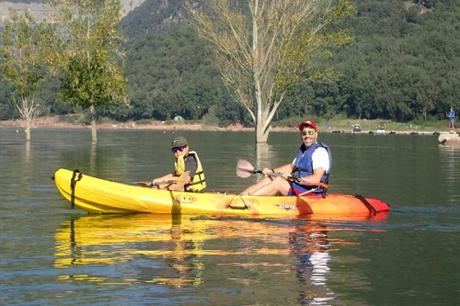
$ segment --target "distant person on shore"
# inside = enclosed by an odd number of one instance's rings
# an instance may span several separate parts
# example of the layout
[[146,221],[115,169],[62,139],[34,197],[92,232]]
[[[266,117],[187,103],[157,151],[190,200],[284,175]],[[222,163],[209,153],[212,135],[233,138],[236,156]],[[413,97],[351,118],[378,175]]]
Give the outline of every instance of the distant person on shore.
[[204,190],[206,186],[204,171],[198,155],[195,151],[190,151],[190,149],[186,138],[181,136],[173,138],[171,146],[171,151],[174,155],[175,159],[175,168],[174,172],[166,174],[166,175],[156,178],[149,184],[151,188],[165,189],[173,191],[187,191],[198,192]]
[[320,194],[325,195],[329,178],[332,159],[329,148],[326,144],[318,141],[318,131],[316,122],[312,120],[304,120],[298,127],[302,141],[302,143],[292,163],[286,164],[273,169],[265,168],[261,170],[265,177],[256,183],[245,189],[241,194],[244,195],[302,195],[307,193]]
[[450,110],[447,114],[447,115],[449,122],[449,132],[453,133],[455,132],[455,128],[454,124],[456,116],[456,114],[452,106],[451,106]]

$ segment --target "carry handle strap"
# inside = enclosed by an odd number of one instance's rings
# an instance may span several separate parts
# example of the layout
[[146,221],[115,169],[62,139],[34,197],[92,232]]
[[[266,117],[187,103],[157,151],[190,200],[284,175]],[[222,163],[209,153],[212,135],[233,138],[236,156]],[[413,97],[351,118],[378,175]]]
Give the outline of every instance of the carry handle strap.
[[76,183],[81,180],[82,176],[82,173],[77,169],[75,169],[72,174],[72,177],[70,182],[71,194],[71,209],[74,209],[75,205],[75,193]]

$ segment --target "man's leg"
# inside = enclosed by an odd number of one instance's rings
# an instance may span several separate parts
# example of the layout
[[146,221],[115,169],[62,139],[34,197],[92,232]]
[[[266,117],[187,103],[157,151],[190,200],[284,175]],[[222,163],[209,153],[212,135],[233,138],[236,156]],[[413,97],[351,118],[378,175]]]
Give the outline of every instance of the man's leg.
[[288,181],[281,177],[277,177],[272,181],[268,184],[266,184],[262,186],[258,189],[250,193],[250,195],[266,195],[270,196],[277,195],[288,195],[288,193],[290,189],[290,185]]
[[243,191],[242,190],[241,195],[249,195],[251,194],[263,186],[271,183],[272,181],[273,180],[269,177],[264,177],[264,178],[252,185],[248,187]]

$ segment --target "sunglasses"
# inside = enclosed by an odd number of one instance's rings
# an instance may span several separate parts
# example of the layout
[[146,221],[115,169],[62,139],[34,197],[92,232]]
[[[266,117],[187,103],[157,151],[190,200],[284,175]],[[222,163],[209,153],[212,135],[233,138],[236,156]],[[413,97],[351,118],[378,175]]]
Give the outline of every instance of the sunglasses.
[[170,150],[174,153],[179,152],[182,152],[185,148],[187,146],[181,146],[177,147],[174,147]]
[[303,131],[301,132],[302,136],[308,136],[306,135],[312,136],[316,133],[315,132],[314,130],[305,130],[307,131]]

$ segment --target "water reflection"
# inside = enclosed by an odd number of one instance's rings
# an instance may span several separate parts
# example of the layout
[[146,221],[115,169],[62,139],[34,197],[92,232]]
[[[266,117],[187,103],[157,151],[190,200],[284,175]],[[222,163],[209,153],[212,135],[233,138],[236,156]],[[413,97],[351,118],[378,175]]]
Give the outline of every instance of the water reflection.
[[[65,221],[55,234],[55,267],[61,270],[59,281],[80,281],[96,283],[114,283],[121,284],[150,283],[171,288],[198,287],[207,288],[217,286],[225,288],[246,287],[256,290],[266,290],[266,286],[274,286],[282,282],[287,285],[291,283],[297,290],[297,303],[304,303],[321,305],[335,298],[335,294],[328,284],[332,247],[337,251],[340,246],[349,247],[353,242],[330,236],[339,231],[349,230],[344,223],[331,223],[326,219],[288,220],[276,220],[229,218],[206,218],[186,216],[131,215],[127,216],[85,216]],[[266,275],[277,275],[276,279],[260,281],[255,275]],[[282,298],[275,288],[266,298],[269,300]],[[230,276],[226,280],[222,275]]]
[[327,287],[327,275],[330,271],[329,264],[330,257],[329,252],[331,245],[327,236],[327,226],[320,224],[303,224],[295,227],[295,230],[289,234],[289,241],[291,253],[296,257],[295,273],[299,283],[299,298],[298,302],[301,304],[320,305],[334,299],[334,292]]
[[126,275],[111,274],[100,276],[83,274],[71,275],[62,275],[61,279],[74,279],[92,281],[105,281],[110,278],[117,278],[119,282],[127,283],[138,282],[150,282],[178,287],[189,285],[198,286],[201,282],[201,273],[203,265],[198,259],[201,253],[201,241],[207,238],[199,222],[191,223],[190,219],[184,220],[186,228],[183,228],[182,216],[171,217],[134,215],[135,216],[86,216],[65,221],[62,228],[57,231],[55,235],[56,240],[55,267],[62,268],[89,265],[122,265],[127,262],[137,261],[141,258],[148,261],[154,258],[164,259],[170,269],[164,276],[153,272],[149,264],[137,266],[138,270]]
[[199,240],[195,241],[183,235],[181,216],[179,215],[173,215],[171,219],[171,231],[170,231],[172,246],[172,256],[166,258],[166,261],[172,272],[171,276],[161,277],[157,277],[153,279],[153,282],[161,284],[169,285],[173,287],[182,287],[188,285],[197,286],[202,283],[202,272],[204,269],[204,265],[200,259],[200,253],[202,250],[202,244]]
[[[341,220],[331,221],[326,218],[314,216],[296,224],[288,236],[290,254],[296,257],[295,272],[299,285],[299,293],[297,302],[300,304],[317,305],[330,305],[331,301],[335,299],[336,295],[328,283],[332,269],[329,263],[333,260],[331,252],[337,252],[344,248],[355,247],[358,243],[350,240],[346,240],[336,235],[337,232],[347,231],[356,233],[362,231],[382,231],[377,229],[368,229],[360,228],[361,225],[369,223],[374,224],[386,222],[389,214],[379,214],[372,217],[343,217]],[[348,271],[347,276],[352,275],[353,271]],[[352,239],[353,235],[348,236]]]
[[25,155],[24,154],[25,159],[25,163],[27,164],[30,164],[31,154],[31,148],[30,141],[25,141],[24,145],[25,147],[25,151],[24,149]]
[[[34,167],[33,158],[31,150],[31,141],[24,141],[23,148],[23,152],[22,156],[23,160],[21,162],[21,178],[20,176],[21,183],[21,187],[25,189],[23,190],[25,191],[28,184],[32,176]],[[20,155],[17,157],[21,158]]]
[[273,153],[272,146],[267,143],[257,143],[256,146],[256,159],[255,164],[256,162],[256,167],[259,168],[268,167],[269,163],[274,159],[276,159]]
[[[334,292],[327,287],[327,276],[330,270],[329,266],[331,242],[328,239],[328,234],[327,227],[321,223],[317,224],[308,224],[297,225],[294,231],[289,234],[289,240],[291,252],[296,256],[297,262],[295,267],[296,271],[296,276],[300,285],[299,296],[298,302],[302,304],[319,305],[323,305],[334,298]],[[312,284],[313,288],[309,288]]]
[[90,152],[89,165],[90,173],[94,173],[96,172],[97,150],[97,142],[93,141],[92,140],[90,148]]
[[439,145],[439,150],[440,160],[439,164],[440,170],[440,177],[441,185],[448,202],[454,205],[458,204],[460,200],[460,195],[455,191],[458,190],[458,182],[460,179],[460,145],[453,144],[449,145]]
[[445,169],[448,177],[451,179],[455,178],[458,172],[458,168],[460,167],[460,145],[439,145],[439,153],[440,151],[442,169]]

